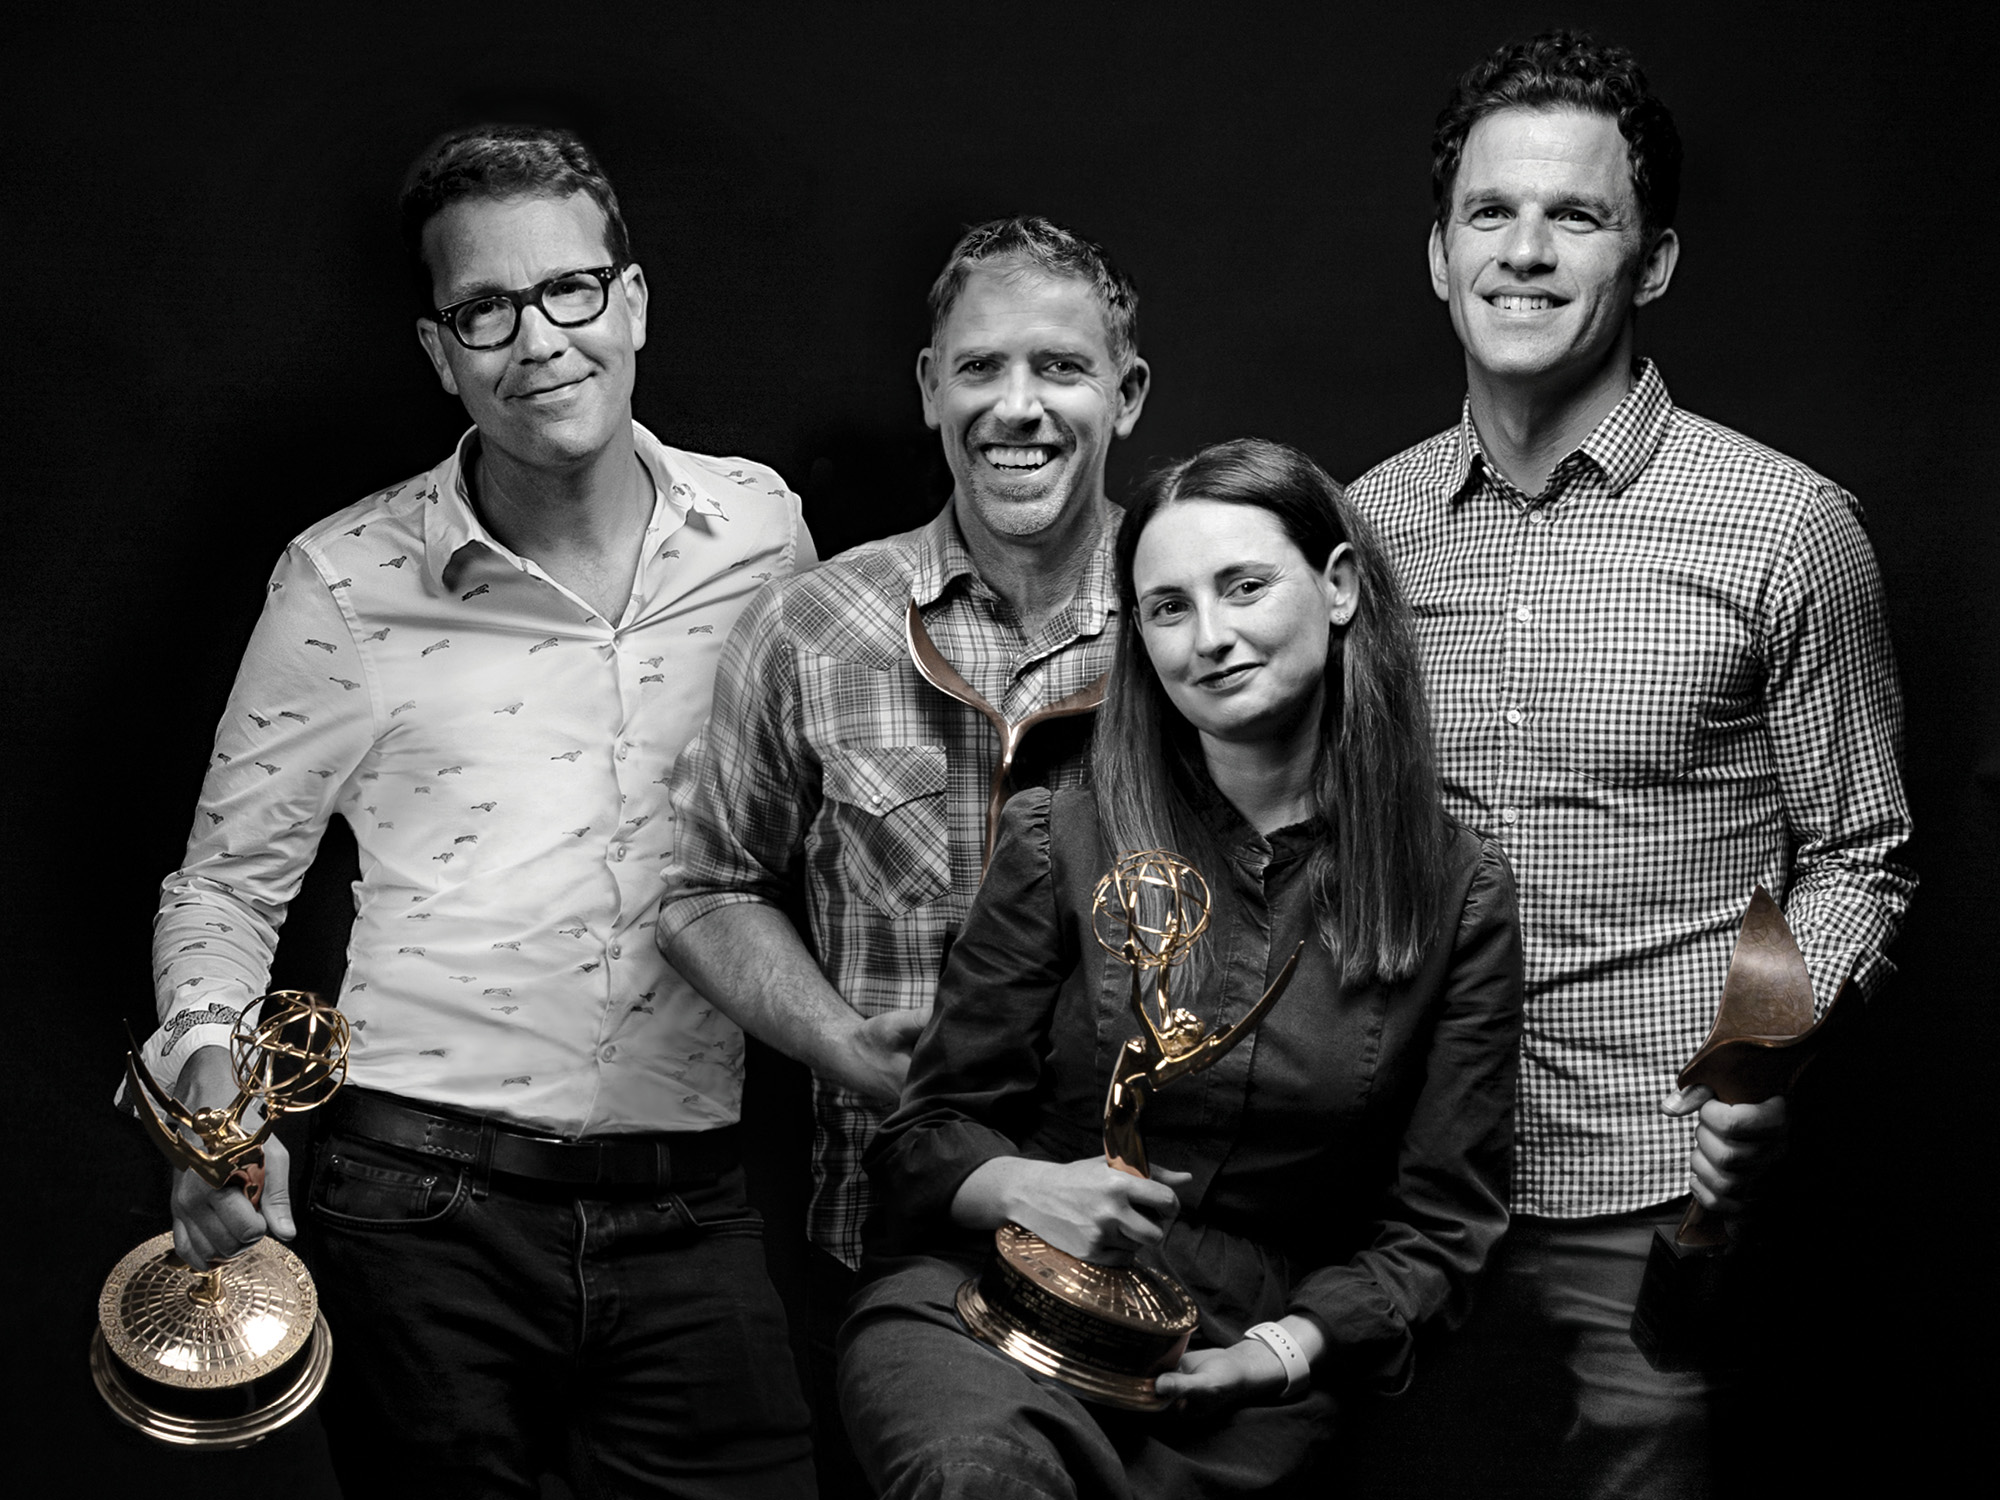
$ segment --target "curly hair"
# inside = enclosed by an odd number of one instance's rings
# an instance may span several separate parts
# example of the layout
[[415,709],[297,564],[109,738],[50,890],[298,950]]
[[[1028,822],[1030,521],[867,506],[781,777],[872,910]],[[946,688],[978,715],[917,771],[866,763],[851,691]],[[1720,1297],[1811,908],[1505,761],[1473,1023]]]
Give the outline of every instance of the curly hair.
[[606,249],[621,267],[632,259],[629,237],[615,191],[593,153],[575,134],[553,127],[488,124],[454,131],[439,138],[415,161],[405,178],[399,203],[402,234],[409,257],[414,290],[424,313],[433,307],[432,273],[423,255],[423,233],[429,221],[453,203],[469,199],[505,199],[519,197],[566,198],[582,192],[604,213]]
[[1432,185],[1439,225],[1448,219],[1454,183],[1470,131],[1481,118],[1506,109],[1548,110],[1577,109],[1613,118],[1626,142],[1644,242],[1649,245],[1674,222],[1680,190],[1682,143],[1670,109],[1650,92],[1645,75],[1628,49],[1601,42],[1586,32],[1559,29],[1503,46],[1462,75],[1438,118],[1433,139]]
[[1130,278],[1116,267],[1100,245],[1041,216],[1017,216],[989,221],[969,228],[953,249],[929,293],[933,347],[939,343],[942,330],[973,269],[982,263],[1005,259],[1023,259],[1053,278],[1084,280],[1093,289],[1103,313],[1110,352],[1122,370],[1136,355],[1138,292]]
[[[1329,833],[1308,858],[1309,879],[1320,937],[1347,982],[1405,979],[1420,967],[1440,929],[1448,833],[1413,617],[1380,541],[1337,483],[1304,453],[1262,438],[1215,444],[1145,477],[1127,506],[1115,546],[1120,612],[1112,676],[1094,733],[1093,780],[1101,828],[1114,851],[1170,846],[1209,870],[1221,868],[1224,857],[1197,811],[1207,779],[1198,734],[1169,698],[1152,665],[1140,627],[1134,564],[1141,535],[1165,508],[1194,499],[1254,507],[1270,513],[1310,565],[1321,569],[1342,542],[1351,546],[1360,581],[1358,608],[1350,623],[1332,636],[1312,782],[1315,811]],[[1197,948],[1190,978],[1198,990],[1203,955]]]

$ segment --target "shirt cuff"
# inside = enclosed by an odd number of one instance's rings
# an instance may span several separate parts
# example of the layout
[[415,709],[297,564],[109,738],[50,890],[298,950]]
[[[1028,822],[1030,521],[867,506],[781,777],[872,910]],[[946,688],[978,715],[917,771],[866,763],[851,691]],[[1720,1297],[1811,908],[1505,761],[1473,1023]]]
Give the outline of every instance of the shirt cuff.
[[[228,1048],[238,1020],[258,999],[242,981],[216,978],[196,978],[176,987],[169,1007],[158,1029],[140,1046],[138,1061],[161,1087],[170,1092],[186,1060],[206,1045]],[[139,1101],[131,1097],[129,1081],[122,1078],[112,1101],[117,1108],[136,1109]]]
[[656,929],[657,939],[664,952],[665,944],[707,915],[730,906],[748,904],[778,907],[779,903],[754,890],[730,889],[678,897],[670,897],[663,901],[657,916]]

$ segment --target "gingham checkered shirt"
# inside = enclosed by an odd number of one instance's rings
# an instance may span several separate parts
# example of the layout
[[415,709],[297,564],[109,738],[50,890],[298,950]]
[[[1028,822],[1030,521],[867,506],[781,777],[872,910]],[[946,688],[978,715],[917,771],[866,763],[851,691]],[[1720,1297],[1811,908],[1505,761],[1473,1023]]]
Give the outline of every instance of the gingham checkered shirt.
[[1543,495],[1526,497],[1484,458],[1468,401],[1459,425],[1369,471],[1349,495],[1380,530],[1418,616],[1450,809],[1469,826],[1502,842],[1518,875],[1527,981],[1514,1205],[1517,1212],[1565,1218],[1629,1211],[1685,1193],[1693,1121],[1664,1118],[1658,1105],[1711,1024],[1743,910],[1759,882],[1779,898],[1805,957],[1822,1013],[1852,969],[1856,1003],[1892,970],[1884,952],[1900,925],[1915,879],[1895,860],[1911,828],[1899,775],[1901,710],[1879,579],[1855,498],[1793,460],[1673,406],[1656,367],[1643,362],[1629,394],[1555,470]]
[[[802,860],[811,934],[820,966],[835,989],[864,1016],[931,1003],[947,947],[962,923],[980,879],[989,784],[1000,746],[985,718],[931,686],[917,672],[905,646],[905,604],[914,597],[933,642],[973,688],[1012,722],[1089,684],[1110,665],[1116,608],[1109,523],[1098,537],[1073,601],[1027,636],[1008,605],[979,578],[949,506],[926,527],[849,551],[814,570],[771,585],[752,602],[724,648],[709,725],[678,761],[670,789],[677,834],[659,921],[663,939],[729,903],[780,903]],[[886,1111],[816,1078],[815,1190],[807,1226],[813,1242],[856,1265],[868,1191],[860,1160]],[[1046,722],[1029,733],[1017,761],[1016,784],[1061,787],[1085,780],[1089,718]]]

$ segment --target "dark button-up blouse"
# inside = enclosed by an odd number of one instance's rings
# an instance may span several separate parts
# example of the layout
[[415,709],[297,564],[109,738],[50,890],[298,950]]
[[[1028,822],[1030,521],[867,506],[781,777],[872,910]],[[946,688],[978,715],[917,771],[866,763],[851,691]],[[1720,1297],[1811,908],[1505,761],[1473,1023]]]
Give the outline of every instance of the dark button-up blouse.
[[[1144,1258],[1178,1278],[1203,1310],[1198,1343],[1231,1345],[1251,1324],[1297,1311],[1316,1318],[1331,1338],[1323,1370],[1398,1387],[1407,1379],[1414,1328],[1435,1314],[1462,1315],[1471,1279],[1504,1229],[1521,1005],[1521,953],[1512,877],[1498,848],[1461,831],[1451,850],[1446,930],[1414,978],[1347,989],[1315,930],[1306,864],[1320,825],[1299,825],[1263,838],[1219,798],[1209,813],[1229,868],[1204,870],[1213,893],[1207,993],[1175,997],[1215,1027],[1238,1019],[1257,1001],[1301,939],[1308,939],[1294,980],[1257,1029],[1213,1067],[1173,1083],[1148,1100],[1140,1128],[1153,1162],[1193,1174],[1164,1245]],[[1116,1051],[1140,1029],[1130,1010],[1129,969],[1098,946],[1089,928],[1092,891],[1115,857],[1102,844],[1090,792],[1024,791],[1009,804],[992,866],[947,964],[934,1017],[917,1046],[903,1099],[867,1158],[882,1201],[872,1247],[885,1255],[942,1254],[976,1265],[991,1252],[991,1236],[954,1227],[949,1206],[966,1177],[989,1158],[1016,1155],[1062,1162],[1102,1153],[1102,1108]]]

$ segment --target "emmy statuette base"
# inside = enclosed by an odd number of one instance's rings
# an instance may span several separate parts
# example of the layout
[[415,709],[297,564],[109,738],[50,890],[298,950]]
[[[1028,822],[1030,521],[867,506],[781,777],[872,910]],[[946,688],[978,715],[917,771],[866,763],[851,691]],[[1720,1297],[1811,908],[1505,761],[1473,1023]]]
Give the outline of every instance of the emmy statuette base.
[[1065,1385],[1083,1399],[1126,1410],[1151,1412],[1163,1410],[1171,1403],[1157,1395],[1151,1375],[1134,1375],[1091,1365],[1041,1342],[1027,1327],[985,1301],[976,1278],[963,1283],[956,1296],[956,1310],[970,1331],[979,1339],[1030,1370]]
[[[324,1318],[317,1315],[303,1350],[271,1379],[238,1389],[244,1399],[258,1403],[241,1412],[207,1416],[179,1414],[160,1405],[155,1384],[129,1370],[110,1350],[101,1328],[93,1331],[90,1350],[91,1377],[99,1393],[118,1419],[149,1437],[175,1446],[220,1451],[250,1446],[291,1422],[311,1405],[325,1385],[332,1359],[332,1339]],[[268,1384],[279,1387],[266,1396],[263,1387]]]
[[1200,1317],[1194,1303],[1171,1276],[1136,1266],[1103,1266],[1069,1255],[1017,1224],[1007,1223],[995,1232],[995,1254],[984,1272],[961,1285],[954,1305],[970,1333],[1031,1371],[1062,1383],[1083,1399],[1128,1410],[1157,1411],[1170,1404],[1155,1392],[1153,1377],[1177,1366]]

